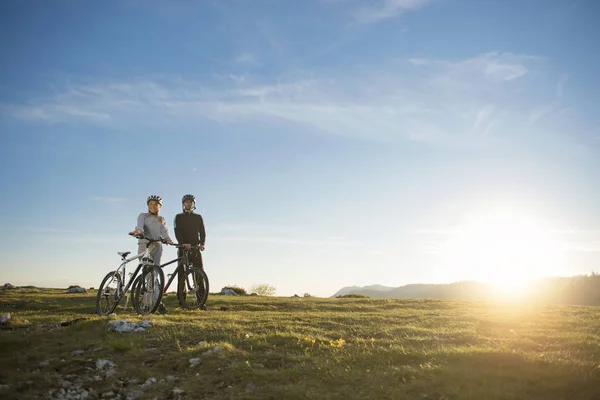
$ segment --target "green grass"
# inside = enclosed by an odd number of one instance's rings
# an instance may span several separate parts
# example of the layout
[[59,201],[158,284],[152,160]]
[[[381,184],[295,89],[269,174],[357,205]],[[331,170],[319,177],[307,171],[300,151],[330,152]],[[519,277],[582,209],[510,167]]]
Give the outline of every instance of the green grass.
[[[209,312],[178,310],[175,294],[164,299],[171,312],[167,315],[140,316],[119,306],[116,318],[137,321],[148,319],[154,324],[147,332],[123,334],[107,332],[109,318],[94,316],[95,294],[66,294],[64,290],[0,290],[0,312],[10,312],[18,321],[14,328],[0,330],[0,384],[10,385],[0,397],[17,399],[42,398],[63,379],[79,380],[95,399],[107,391],[126,393],[140,389],[144,398],[173,398],[172,391],[176,387],[186,391],[181,398],[246,399],[592,399],[600,399],[600,307],[591,307],[506,304],[399,299],[344,299],[209,296]],[[108,359],[116,364],[116,373],[105,379],[94,368],[97,359]],[[158,381],[149,388],[143,390],[138,386],[152,376]],[[201,354],[217,345],[223,350],[206,356]],[[59,322],[86,318],[67,326],[56,327]],[[188,359],[201,357],[201,363],[191,368]],[[74,350],[84,350],[83,354],[71,356]]]

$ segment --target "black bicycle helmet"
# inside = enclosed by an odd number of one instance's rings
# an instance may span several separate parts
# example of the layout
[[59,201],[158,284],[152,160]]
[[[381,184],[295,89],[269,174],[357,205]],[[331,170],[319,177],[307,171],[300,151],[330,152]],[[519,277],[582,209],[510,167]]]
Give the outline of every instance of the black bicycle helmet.
[[191,194],[187,194],[182,197],[182,203],[186,201],[187,200],[192,200],[190,201],[195,202],[195,196]]
[[191,209],[195,210],[196,209],[195,196],[191,194],[187,194],[182,197],[182,208],[184,208],[183,203],[187,200],[191,200],[193,204],[193,208]]

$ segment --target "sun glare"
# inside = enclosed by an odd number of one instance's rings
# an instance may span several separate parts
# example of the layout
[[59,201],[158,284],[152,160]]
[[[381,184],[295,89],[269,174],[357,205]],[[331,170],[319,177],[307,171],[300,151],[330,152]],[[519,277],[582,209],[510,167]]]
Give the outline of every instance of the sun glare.
[[447,271],[462,280],[476,280],[494,283],[499,290],[510,292],[523,291],[534,280],[541,277],[560,274],[563,268],[564,260],[560,243],[553,235],[550,226],[528,214],[510,211],[496,211],[469,218],[467,222],[456,230],[446,245],[442,254]]

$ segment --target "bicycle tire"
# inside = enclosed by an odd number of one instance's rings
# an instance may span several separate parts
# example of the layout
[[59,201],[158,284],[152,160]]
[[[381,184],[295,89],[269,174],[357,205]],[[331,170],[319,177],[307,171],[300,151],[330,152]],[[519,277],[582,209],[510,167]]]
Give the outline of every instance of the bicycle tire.
[[119,272],[112,271],[107,274],[103,279],[98,290],[96,301],[96,313],[101,316],[106,316],[112,314],[117,307],[123,295],[117,297],[118,290],[114,295],[115,300],[114,304],[103,310],[101,308],[101,301],[105,295],[107,299],[113,295],[104,293],[104,289],[107,283],[111,279],[117,280],[117,288],[121,289],[121,278]]
[[[151,266],[147,266],[146,272],[144,272],[137,277],[132,287],[132,303],[134,308],[138,314],[145,315],[156,312],[162,300],[164,284],[164,274],[162,269],[158,266],[153,265]],[[142,293],[143,281],[149,273],[155,274],[158,280],[158,294],[154,300],[154,303],[149,307],[142,307],[142,300],[146,293]],[[154,280],[152,284],[156,284],[156,280]]]
[[[203,269],[194,267],[188,268],[184,267],[178,282],[177,295],[180,306],[186,309],[198,309],[205,305],[209,292],[209,280],[207,275]],[[192,290],[189,292],[194,292],[197,303],[191,303],[187,301],[188,287],[192,286]],[[191,286],[188,276],[193,273],[198,274],[202,283],[202,287],[198,287],[198,277],[194,280],[192,275]]]

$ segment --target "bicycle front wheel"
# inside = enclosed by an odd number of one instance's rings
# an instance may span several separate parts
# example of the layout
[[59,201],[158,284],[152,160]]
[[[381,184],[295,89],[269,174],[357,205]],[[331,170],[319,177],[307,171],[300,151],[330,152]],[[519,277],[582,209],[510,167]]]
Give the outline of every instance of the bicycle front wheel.
[[204,270],[196,267],[189,267],[187,268],[183,268],[183,272],[180,276],[177,293],[180,306],[187,309],[196,309],[205,305],[209,292],[209,280]]
[[102,281],[98,290],[96,302],[96,311],[99,316],[107,316],[114,312],[122,296],[120,273],[113,271],[107,274]]
[[132,289],[132,303],[137,313],[145,315],[153,313],[158,309],[162,299],[164,283],[164,274],[161,267],[152,265],[154,266],[146,266],[143,273],[135,279]]

